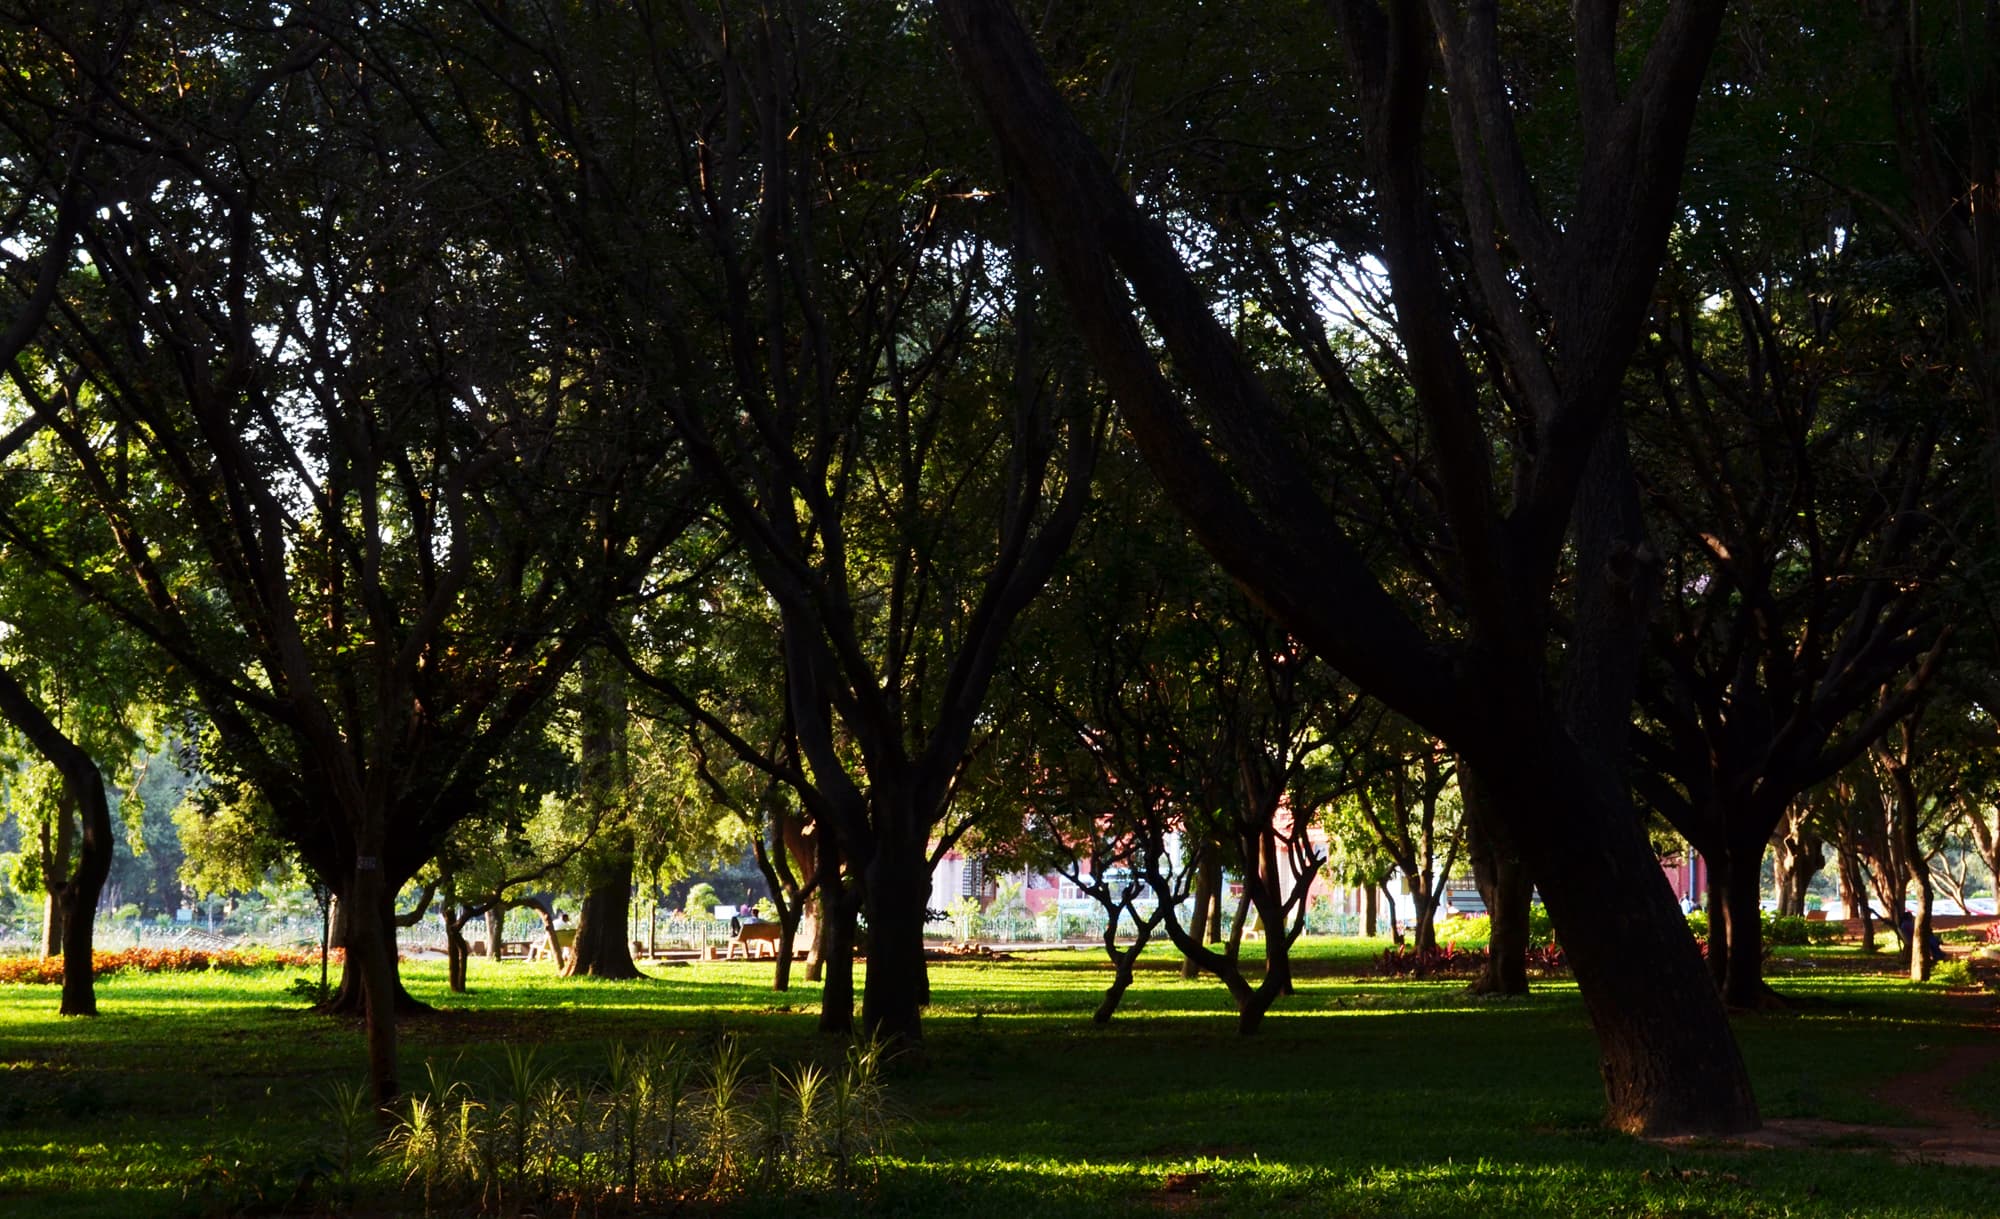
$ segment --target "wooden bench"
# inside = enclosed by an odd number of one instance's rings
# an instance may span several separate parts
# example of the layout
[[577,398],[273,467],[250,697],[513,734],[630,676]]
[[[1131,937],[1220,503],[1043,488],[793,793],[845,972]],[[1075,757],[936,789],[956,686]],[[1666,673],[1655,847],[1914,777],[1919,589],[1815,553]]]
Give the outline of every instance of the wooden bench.
[[529,961],[537,961],[546,956],[554,956],[559,962],[572,947],[576,932],[574,928],[560,928],[551,933],[545,933],[541,940],[537,942],[529,955]]

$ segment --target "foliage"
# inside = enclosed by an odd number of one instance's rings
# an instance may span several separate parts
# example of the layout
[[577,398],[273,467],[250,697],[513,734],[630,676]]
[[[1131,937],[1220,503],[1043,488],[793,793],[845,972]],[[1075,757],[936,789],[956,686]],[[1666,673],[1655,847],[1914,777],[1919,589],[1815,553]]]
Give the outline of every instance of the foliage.
[[[1451,919],[1439,924],[1436,932],[1438,940],[1458,945],[1484,945],[1490,941],[1491,929],[1489,915],[1478,915]],[[1530,907],[1529,922],[1529,945],[1533,948],[1547,948],[1554,944],[1553,925],[1544,907],[1537,902]]]
[[[1487,949],[1464,947],[1452,942],[1442,942],[1434,949],[1421,951],[1405,946],[1396,946],[1384,950],[1379,962],[1379,972],[1389,977],[1476,977],[1484,970],[1488,957]],[[1544,943],[1529,947],[1526,956],[1527,969],[1533,974],[1544,977],[1567,975],[1569,965],[1561,948],[1553,944]]]
[[[211,950],[179,948],[170,949],[132,948],[113,951],[99,950],[93,953],[93,974],[100,977],[127,971],[146,973],[207,971],[238,971],[317,966],[318,954],[269,948]],[[62,958],[0,957],[0,984],[60,984],[64,974]]]
[[1789,946],[1834,944],[1843,938],[1845,929],[1842,923],[1808,919],[1797,916],[1783,916],[1767,911],[1762,914],[1763,941],[1766,945]]
[[683,905],[683,912],[688,918],[708,918],[719,901],[715,888],[707,882],[698,882],[689,889]]
[[566,1206],[573,1212],[606,1205],[675,1206],[689,1201],[858,1188],[868,1162],[885,1152],[894,1124],[882,1078],[883,1053],[879,1044],[854,1044],[837,1069],[806,1062],[756,1078],[742,1042],[726,1034],[713,1042],[704,1060],[673,1042],[610,1046],[604,1070],[595,1076],[566,1076],[546,1066],[533,1047],[509,1047],[503,1074],[482,1090],[430,1064],[430,1088],[403,1098],[381,1153],[398,1173],[405,1193],[420,1193],[425,1215],[440,1203],[485,1215]]

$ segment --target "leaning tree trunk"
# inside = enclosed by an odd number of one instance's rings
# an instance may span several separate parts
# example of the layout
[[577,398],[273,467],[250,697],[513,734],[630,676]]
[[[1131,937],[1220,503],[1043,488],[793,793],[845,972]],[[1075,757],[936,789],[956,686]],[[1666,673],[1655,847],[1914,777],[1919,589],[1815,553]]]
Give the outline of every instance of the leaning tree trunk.
[[780,931],[774,968],[773,990],[777,992],[788,992],[798,932],[804,903],[796,897],[779,910],[779,923]]
[[[1220,915],[1221,866],[1214,847],[1203,845],[1195,869],[1194,902],[1191,925],[1197,938],[1211,943],[1221,938],[1219,934],[1211,935],[1208,931],[1212,921]],[[1184,955],[1180,970],[1183,979],[1192,980],[1200,975],[1201,969],[1192,957]]]
[[[63,798],[58,813],[58,840],[62,857],[59,866],[43,874],[49,894],[43,956],[51,955],[49,929],[56,928],[65,966],[59,1013],[68,1016],[96,1016],[93,937],[95,910],[109,871],[114,847],[112,826],[102,776],[90,755],[58,728],[22,686],[5,670],[0,668],[0,716],[23,734],[63,777]],[[68,872],[72,808],[82,813],[82,839],[74,873]]]
[[1493,803],[1535,877],[1576,979],[1598,1039],[1609,1124],[1630,1133],[1654,1135],[1755,1129],[1759,1120],[1748,1077],[1725,1014],[1639,819],[1615,778],[1587,778],[1584,759],[1554,749],[1543,765],[1518,765],[1530,759],[1497,755],[1480,763],[1491,784]]
[[634,844],[630,829],[618,833],[604,854],[593,861],[590,871],[590,886],[585,895],[576,928],[576,934],[562,973],[572,977],[588,976],[616,980],[632,980],[644,977],[631,958],[629,912],[633,884]]

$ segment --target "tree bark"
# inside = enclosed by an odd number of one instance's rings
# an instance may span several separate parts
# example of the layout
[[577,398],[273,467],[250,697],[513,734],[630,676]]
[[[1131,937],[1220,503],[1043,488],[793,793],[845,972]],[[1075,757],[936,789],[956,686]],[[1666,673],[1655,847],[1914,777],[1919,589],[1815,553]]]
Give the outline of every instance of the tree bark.
[[42,867],[44,891],[40,957],[46,960],[63,954],[66,941],[66,904],[61,896],[70,871],[75,837],[72,802],[66,792],[59,799],[52,825],[45,823],[41,829]]
[[633,881],[634,845],[630,828],[616,832],[606,850],[593,861],[590,871],[591,885],[583,900],[572,945],[562,972],[571,977],[589,976],[613,980],[632,980],[645,977],[633,961],[630,949],[629,912]]
[[1593,784],[1581,759],[1503,773],[1502,759],[1480,760],[1481,773],[1494,775],[1493,796],[1538,883],[1561,944],[1571,964],[1598,1039],[1609,1123],[1621,1131],[1650,1134],[1755,1129],[1758,1113],[1738,1048],[1671,890],[1630,801],[1601,775]]
[[394,892],[389,890],[380,863],[381,846],[379,842],[362,844],[350,889],[352,900],[347,905],[347,960],[358,972],[362,997],[371,1094],[378,1109],[388,1105],[400,1092],[397,1062],[397,1001],[402,989],[397,975],[393,912]]
[[865,872],[869,938],[862,1013],[863,1030],[870,1036],[899,1045],[914,1046],[922,1041],[921,1012],[929,999],[923,936],[930,881],[920,842],[913,852],[909,844],[884,841]]
[[854,1030],[854,958],[859,900],[841,879],[837,864],[833,872],[822,874],[820,889],[822,917],[820,922],[822,1001],[818,1029],[823,1033],[849,1035]]
[[1770,1005],[1778,998],[1765,981],[1762,970],[1763,956],[1761,895],[1762,863],[1761,853],[1731,852],[1720,861],[1711,860],[1714,876],[1720,878],[1723,915],[1723,936],[1726,947],[1723,964],[1722,991],[1725,1002],[1731,1007],[1756,1008]]
[[1476,777],[1461,761],[1459,776],[1466,817],[1467,841],[1475,882],[1488,913],[1489,935],[1486,963],[1471,988],[1476,994],[1523,995],[1530,993],[1525,960],[1529,946],[1532,886],[1517,852],[1504,845],[1504,835],[1483,805],[1484,796]]
[[[115,842],[103,780],[94,760],[82,747],[61,731],[10,673],[0,667],[0,716],[22,733],[63,778],[63,797],[58,813],[63,859],[57,870],[45,871],[43,879],[49,895],[43,955],[49,956],[49,927],[59,930],[64,972],[59,1011],[64,1016],[93,1016],[97,1014],[94,986],[94,915],[111,863]],[[68,843],[72,811],[81,813],[82,831],[74,874],[68,874]]]

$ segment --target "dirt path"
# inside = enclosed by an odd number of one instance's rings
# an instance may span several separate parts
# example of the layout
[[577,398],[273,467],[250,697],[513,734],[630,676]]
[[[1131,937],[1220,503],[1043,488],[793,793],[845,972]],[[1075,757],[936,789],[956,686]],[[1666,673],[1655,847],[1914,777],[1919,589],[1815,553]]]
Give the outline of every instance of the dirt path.
[[[1964,1105],[1952,1092],[1956,1085],[2000,1060],[2000,1012],[1991,994],[1977,994],[1953,1000],[1968,1012],[1968,1030],[1979,1034],[1981,1039],[1962,1044],[1918,1047],[1928,1061],[1917,1071],[1892,1078],[1873,1091],[1872,1098],[1906,1112],[1915,1124],[1894,1126],[1846,1123],[1812,1118],[1774,1118],[1753,1134],[1727,1140],[1698,1140],[1704,1145],[1755,1148],[1822,1148],[1868,1150],[1891,1149],[1900,1161],[2000,1168],[2000,1126]],[[1668,1139],[1661,1143],[1684,1146],[1696,1140]]]

